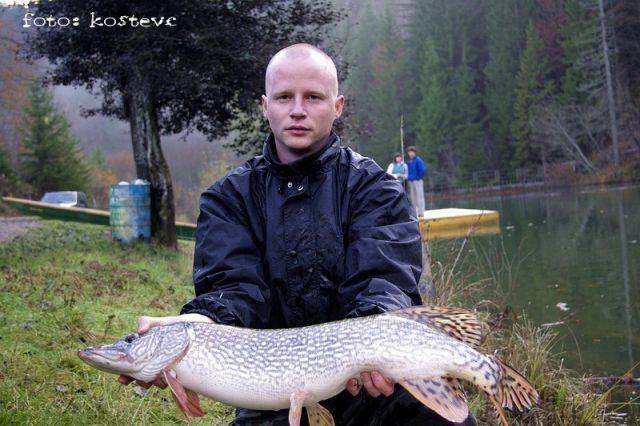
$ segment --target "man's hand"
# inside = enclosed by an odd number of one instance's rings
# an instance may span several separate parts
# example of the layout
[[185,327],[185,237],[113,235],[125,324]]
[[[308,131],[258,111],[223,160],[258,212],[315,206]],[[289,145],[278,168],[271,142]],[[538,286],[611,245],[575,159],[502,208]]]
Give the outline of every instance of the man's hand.
[[[138,318],[138,325],[137,334],[143,334],[153,327],[173,324],[179,322],[214,322],[209,318],[200,314],[193,313],[176,316],[156,317],[142,316]],[[154,385],[164,389],[168,384],[160,377],[151,382],[143,382],[125,375],[120,375],[118,379],[119,383],[126,385],[134,381],[139,385],[147,389]]]
[[387,379],[378,372],[376,370],[371,372],[363,372],[361,375],[360,380],[357,378],[353,378],[348,381],[346,385],[346,390],[354,396],[356,396],[361,390],[364,387],[371,396],[375,398],[381,395],[390,396],[394,390],[394,382]]

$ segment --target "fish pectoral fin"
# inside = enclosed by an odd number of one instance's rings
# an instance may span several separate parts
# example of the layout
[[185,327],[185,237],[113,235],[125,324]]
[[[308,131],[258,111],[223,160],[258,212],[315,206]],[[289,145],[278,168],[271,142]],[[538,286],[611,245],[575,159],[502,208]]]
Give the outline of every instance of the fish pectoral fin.
[[473,347],[478,348],[481,342],[482,335],[481,326],[476,314],[470,311],[460,308],[441,307],[431,306],[415,306],[386,313],[424,323],[442,331],[448,335]]
[[295,390],[290,396],[289,422],[289,426],[299,426],[301,418],[304,401],[307,395],[305,391],[301,390]]
[[186,388],[180,383],[174,370],[172,369],[166,369],[162,371],[164,380],[169,386],[174,400],[186,417],[203,417],[205,414],[200,407],[200,403],[198,394]]
[[[316,402],[309,402],[307,405],[307,414],[310,426],[336,426],[332,415],[327,409]],[[290,397],[289,424],[291,426],[299,426],[300,423],[305,400],[308,395],[306,391],[298,390],[292,393]]]
[[424,380],[407,380],[399,382],[407,391],[422,403],[434,411],[442,417],[452,422],[463,422],[468,416],[468,407],[462,390],[460,384],[457,379],[446,377],[440,377],[440,378]]
[[334,418],[333,417],[329,410],[322,406],[318,403],[313,403],[307,407],[307,413],[310,426],[335,426]]

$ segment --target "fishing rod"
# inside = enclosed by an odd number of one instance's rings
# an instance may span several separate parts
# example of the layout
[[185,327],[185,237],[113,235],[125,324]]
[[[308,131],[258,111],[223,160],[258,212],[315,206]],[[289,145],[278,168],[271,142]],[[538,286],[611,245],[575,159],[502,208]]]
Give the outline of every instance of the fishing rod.
[[401,156],[401,161],[404,162],[404,149],[403,130],[403,115],[401,114],[400,133],[400,140],[401,150],[400,148]]

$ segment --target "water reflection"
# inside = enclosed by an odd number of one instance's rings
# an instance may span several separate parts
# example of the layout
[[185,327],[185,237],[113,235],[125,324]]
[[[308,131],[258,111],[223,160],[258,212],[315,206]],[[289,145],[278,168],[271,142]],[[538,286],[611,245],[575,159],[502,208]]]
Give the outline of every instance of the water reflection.
[[[481,270],[494,276],[509,290],[509,302],[516,310],[523,311],[538,324],[556,322],[570,313],[576,313],[572,321],[558,329],[563,335],[561,342],[567,365],[577,370],[600,375],[613,374],[620,375],[636,364],[634,356],[640,349],[639,331],[640,301],[638,297],[640,254],[640,188],[628,188],[584,193],[562,192],[546,194],[531,194],[517,197],[467,200],[433,206],[434,208],[459,207],[499,210],[501,217],[502,235],[490,237],[476,237],[465,251],[465,259],[469,270]],[[432,250],[435,260],[445,261],[451,245],[459,243],[449,241],[435,244]],[[565,302],[571,311],[563,312],[555,306]],[[478,268],[478,261],[483,262],[483,267]]]
[[616,197],[618,208],[618,215],[620,242],[621,262],[624,289],[625,309],[627,336],[628,367],[630,370],[633,366],[632,334],[631,331],[631,310],[630,287],[628,260],[628,247],[625,220],[624,205],[621,192],[617,192]]

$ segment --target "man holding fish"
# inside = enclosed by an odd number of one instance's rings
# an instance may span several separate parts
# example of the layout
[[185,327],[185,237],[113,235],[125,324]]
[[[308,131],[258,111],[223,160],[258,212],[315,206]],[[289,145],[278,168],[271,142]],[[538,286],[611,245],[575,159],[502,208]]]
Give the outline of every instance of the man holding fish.
[[[417,285],[421,270],[421,242],[415,211],[410,207],[400,182],[385,173],[375,162],[341,146],[340,139],[332,130],[334,120],[341,116],[346,99],[339,94],[336,68],[331,58],[318,48],[305,44],[295,44],[280,51],[271,59],[266,71],[262,109],[272,131],[265,143],[263,152],[215,183],[202,194],[196,236],[193,272],[196,296],[182,308],[181,315],[172,317],[140,317],[138,332],[143,334],[153,327],[185,321],[217,323],[257,329],[273,329],[299,327],[393,311],[421,303]],[[451,424],[376,371],[366,371],[346,382],[345,391],[322,403],[331,413],[338,425],[440,425]],[[270,411],[239,409],[233,425],[288,425],[288,410]],[[119,382],[126,384],[134,379],[122,375]],[[154,384],[164,386],[166,381],[160,378]],[[470,415],[464,424],[476,424]]]

